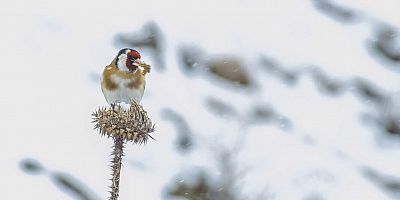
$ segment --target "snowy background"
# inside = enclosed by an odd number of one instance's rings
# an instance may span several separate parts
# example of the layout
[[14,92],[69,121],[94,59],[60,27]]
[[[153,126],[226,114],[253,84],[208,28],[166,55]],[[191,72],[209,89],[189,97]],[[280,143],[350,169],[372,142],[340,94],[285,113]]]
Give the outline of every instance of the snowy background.
[[0,103],[2,125],[0,182],[3,199],[107,199],[110,174],[109,164],[112,140],[100,137],[93,127],[90,114],[100,106],[106,105],[99,83],[100,73],[122,47],[131,47],[140,51],[144,60],[154,68],[147,78],[147,87],[142,103],[158,129],[147,145],[127,145],[121,179],[120,200],[135,199],[290,199],[313,200],[346,199],[400,199],[400,17],[398,0],[362,0],[342,1],[319,0],[181,1],[76,1],[18,0],[5,2],[0,6],[1,38],[1,89],[3,93]]

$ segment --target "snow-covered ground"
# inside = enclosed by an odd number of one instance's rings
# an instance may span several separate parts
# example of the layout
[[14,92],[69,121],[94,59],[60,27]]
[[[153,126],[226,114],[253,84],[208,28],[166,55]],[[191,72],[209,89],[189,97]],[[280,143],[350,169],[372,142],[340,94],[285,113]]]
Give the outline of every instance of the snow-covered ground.
[[[167,187],[182,170],[195,167],[208,169],[214,176],[222,176],[216,165],[215,147],[234,149],[237,140],[245,139],[235,158],[239,168],[247,169],[240,183],[244,196],[250,196],[267,191],[273,199],[395,199],[400,197],[388,192],[364,173],[366,169],[400,180],[400,152],[399,137],[389,137],[375,126],[364,122],[363,116],[375,112],[375,105],[354,95],[351,87],[340,95],[333,97],[320,92],[309,75],[300,76],[296,86],[291,86],[262,70],[258,58],[264,55],[272,58],[291,71],[317,66],[331,77],[346,81],[358,77],[365,78],[383,89],[392,98],[399,95],[399,71],[392,70],[374,58],[366,47],[367,40],[373,39],[374,21],[384,21],[394,26],[400,26],[399,1],[394,0],[374,1],[370,0],[336,1],[342,5],[357,9],[364,16],[363,20],[350,24],[341,23],[315,9],[312,1],[285,0],[231,1],[124,1],[30,1],[17,0],[2,3],[0,10],[2,29],[0,33],[1,72],[0,87],[2,94],[0,101],[2,127],[0,181],[3,199],[71,199],[69,195],[61,192],[44,176],[29,176],[20,169],[19,162],[27,157],[41,162],[47,169],[67,172],[86,184],[102,199],[107,199],[110,172],[107,166],[112,143],[109,139],[99,137],[91,123],[91,113],[99,106],[106,105],[97,77],[120,49],[113,41],[116,34],[136,31],[149,21],[155,22],[164,33],[166,70],[154,70],[147,78],[147,87],[142,104],[156,124],[155,140],[144,146],[128,145],[121,180],[120,199],[164,199]],[[206,72],[189,76],[181,70],[176,51],[183,45],[197,45],[211,55],[230,54],[242,59],[257,87],[255,93],[228,86],[208,76]],[[177,138],[175,127],[161,114],[164,109],[171,109],[182,115],[189,125],[196,140],[194,149],[188,154],[177,153],[175,143]],[[284,123],[246,123],[246,113],[256,104],[268,104],[280,115],[290,120],[291,127]],[[210,96],[228,103],[238,111],[239,118],[219,117],[208,110],[204,102]],[[143,53],[143,60],[153,65],[154,60],[150,55]],[[388,99],[391,108],[400,108],[397,101]],[[142,164],[142,168],[133,167],[135,162]]]

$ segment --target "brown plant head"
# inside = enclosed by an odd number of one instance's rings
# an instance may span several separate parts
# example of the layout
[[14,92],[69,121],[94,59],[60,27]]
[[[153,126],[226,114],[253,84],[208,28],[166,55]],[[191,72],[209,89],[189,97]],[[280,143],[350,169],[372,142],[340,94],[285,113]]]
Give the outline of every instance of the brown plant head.
[[130,141],[138,144],[146,143],[149,137],[153,139],[149,134],[155,131],[154,125],[151,121],[143,107],[134,101],[132,101],[129,109],[124,109],[121,105],[117,104],[113,104],[109,107],[102,107],[92,113],[93,119],[93,123],[95,123],[94,129],[99,130],[100,135],[105,136],[116,138],[120,138],[126,141]]

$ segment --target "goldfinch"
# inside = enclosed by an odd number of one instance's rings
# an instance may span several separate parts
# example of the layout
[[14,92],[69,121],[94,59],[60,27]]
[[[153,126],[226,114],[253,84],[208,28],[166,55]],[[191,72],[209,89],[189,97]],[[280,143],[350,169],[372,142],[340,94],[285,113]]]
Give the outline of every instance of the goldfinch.
[[150,72],[150,66],[141,61],[141,56],[139,52],[133,49],[125,48],[119,51],[117,55],[110,64],[106,66],[103,72],[101,79],[101,88],[106,100],[109,104],[120,103],[125,103],[130,104],[132,100],[136,101],[138,103],[140,102],[143,96],[145,88],[145,75]]

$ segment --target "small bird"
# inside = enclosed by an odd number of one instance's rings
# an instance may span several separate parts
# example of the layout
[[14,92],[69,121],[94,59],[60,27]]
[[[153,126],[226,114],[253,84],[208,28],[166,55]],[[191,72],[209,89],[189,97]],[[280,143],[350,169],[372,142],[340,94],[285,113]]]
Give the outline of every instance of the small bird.
[[124,48],[119,51],[117,55],[110,64],[106,66],[103,72],[101,79],[101,88],[106,100],[110,104],[121,103],[125,103],[130,104],[132,100],[136,101],[138,104],[141,100],[145,89],[145,75],[150,72],[150,66],[141,61],[141,56],[139,52],[133,49],[128,48]]

